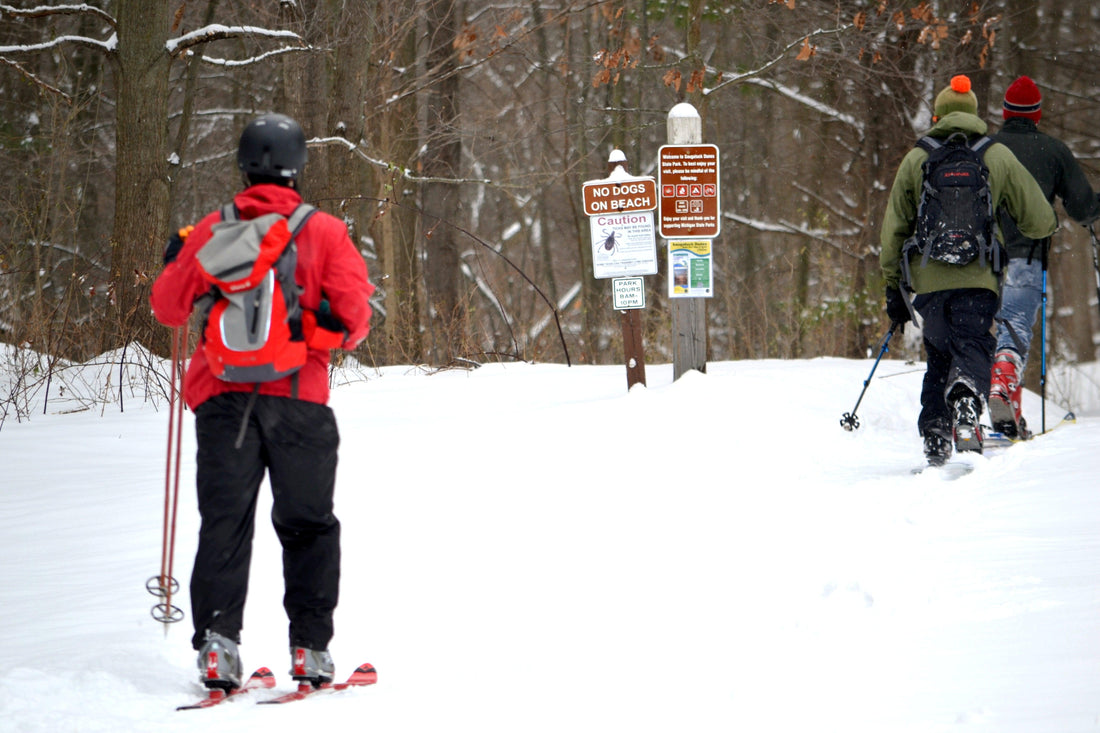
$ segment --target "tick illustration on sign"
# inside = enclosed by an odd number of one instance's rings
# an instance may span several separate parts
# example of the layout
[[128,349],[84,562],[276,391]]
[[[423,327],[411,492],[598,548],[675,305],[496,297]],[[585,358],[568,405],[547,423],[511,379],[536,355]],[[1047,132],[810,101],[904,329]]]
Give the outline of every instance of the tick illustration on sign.
[[618,233],[614,230],[605,229],[601,230],[605,238],[604,238],[600,245],[600,249],[610,253],[613,255],[617,253],[618,249],[616,238]]

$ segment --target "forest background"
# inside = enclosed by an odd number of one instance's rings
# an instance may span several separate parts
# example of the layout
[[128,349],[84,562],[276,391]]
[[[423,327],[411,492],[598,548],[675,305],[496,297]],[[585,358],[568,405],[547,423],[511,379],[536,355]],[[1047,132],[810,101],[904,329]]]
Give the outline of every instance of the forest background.
[[[1020,73],[1034,77],[1044,94],[1041,129],[1065,141],[1097,182],[1100,5],[1069,0],[955,2],[764,0],[101,0],[81,3],[0,4],[0,339],[48,359],[34,362],[36,377],[65,361],[82,361],[138,343],[166,356],[172,333],[152,320],[147,299],[168,235],[228,200],[241,186],[234,158],[240,130],[256,114],[277,110],[300,120],[309,140],[309,160],[302,183],[305,198],[344,219],[376,282],[372,337],[353,355],[362,364],[457,364],[516,359],[574,363],[614,363],[622,357],[622,336],[607,280],[594,280],[589,226],[581,204],[582,182],[606,176],[609,152],[623,150],[633,175],[654,175],[670,107],[686,100],[702,114],[703,140],[721,148],[722,232],[715,242],[715,296],[706,300],[707,360],[864,356],[885,330],[877,238],[884,204],[899,160],[931,122],[930,102],[957,72],[971,76],[984,119],[998,130],[1003,89]],[[1096,286],[1089,233],[1056,207],[1064,226],[1053,240],[1047,319],[1050,358],[1071,363],[1095,360]],[[648,278],[644,344],[650,361],[671,361],[673,340],[664,257],[658,275]],[[920,344],[911,340],[892,349],[916,357]]]

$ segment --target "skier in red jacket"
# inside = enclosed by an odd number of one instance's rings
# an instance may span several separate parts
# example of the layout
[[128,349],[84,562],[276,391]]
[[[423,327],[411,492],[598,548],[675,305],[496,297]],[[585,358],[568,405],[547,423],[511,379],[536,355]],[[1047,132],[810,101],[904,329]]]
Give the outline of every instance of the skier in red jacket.
[[[328,406],[329,346],[353,349],[368,335],[372,289],[364,261],[349,238],[345,224],[335,217],[316,211],[296,236],[297,262],[295,272],[303,312],[316,319],[327,338],[311,342],[306,363],[294,375],[259,384],[222,381],[211,370],[201,345],[193,352],[184,381],[184,399],[194,413],[197,439],[197,489],[201,526],[190,589],[200,681],[210,688],[232,689],[241,686],[240,642],[258,491],[266,470],[273,492],[272,521],[284,551],[285,609],[290,621],[291,675],[318,685],[332,680],[334,671],[328,645],[333,633],[333,613],[337,603],[340,568],[340,525],[332,510],[339,436],[333,412]],[[242,220],[274,212],[288,217],[303,202],[296,186],[307,158],[305,137],[299,125],[287,116],[272,114],[254,119],[241,134],[237,160],[247,187],[232,200]],[[151,304],[158,321],[170,327],[183,326],[211,285],[202,277],[196,256],[222,215],[216,211],[203,218],[185,238],[173,237],[165,253],[165,268],[152,287]]]

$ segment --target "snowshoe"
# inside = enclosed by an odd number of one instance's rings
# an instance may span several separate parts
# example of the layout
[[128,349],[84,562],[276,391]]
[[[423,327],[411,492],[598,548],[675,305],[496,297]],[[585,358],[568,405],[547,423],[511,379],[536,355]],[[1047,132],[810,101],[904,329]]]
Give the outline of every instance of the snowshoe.
[[942,435],[932,432],[928,432],[924,437],[924,453],[929,465],[938,467],[944,465],[950,457],[952,452],[951,441]]
[[971,393],[965,392],[953,400],[952,404],[953,412],[953,431],[955,451],[959,453],[966,452],[982,453],[983,438],[979,422],[980,410],[977,398]]

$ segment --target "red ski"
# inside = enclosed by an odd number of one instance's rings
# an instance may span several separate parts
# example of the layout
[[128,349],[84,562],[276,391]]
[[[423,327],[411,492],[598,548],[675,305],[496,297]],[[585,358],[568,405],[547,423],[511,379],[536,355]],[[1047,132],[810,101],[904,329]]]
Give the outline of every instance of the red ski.
[[364,663],[353,672],[345,682],[331,683],[326,683],[316,687],[307,681],[299,683],[298,689],[294,691],[272,699],[262,700],[256,704],[282,704],[300,700],[320,692],[340,691],[348,688],[371,685],[377,683],[377,673],[374,667],[368,663]]
[[189,705],[179,706],[176,710],[185,710],[207,708],[217,705],[227,700],[257,689],[269,689],[275,686],[276,682],[272,671],[265,667],[261,667],[252,673],[243,686],[228,691],[221,689],[213,688],[208,691],[208,697]]

